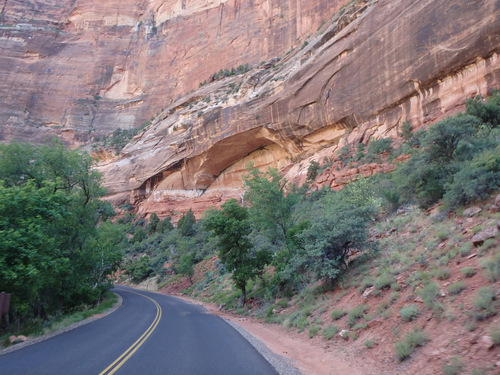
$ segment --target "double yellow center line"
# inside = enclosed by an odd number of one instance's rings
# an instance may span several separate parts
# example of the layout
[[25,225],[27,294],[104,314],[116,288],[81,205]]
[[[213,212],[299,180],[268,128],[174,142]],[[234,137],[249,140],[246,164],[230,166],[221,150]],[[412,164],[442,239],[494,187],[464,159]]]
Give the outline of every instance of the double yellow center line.
[[137,294],[142,296],[152,301],[155,305],[157,309],[156,315],[154,320],[147,330],[143,333],[141,337],[133,344],[119,357],[115,361],[98,375],[111,375],[115,373],[144,343],[149,337],[156,328],[161,318],[162,314],[162,310],[159,304],[153,299],[143,294],[129,291],[128,292]]

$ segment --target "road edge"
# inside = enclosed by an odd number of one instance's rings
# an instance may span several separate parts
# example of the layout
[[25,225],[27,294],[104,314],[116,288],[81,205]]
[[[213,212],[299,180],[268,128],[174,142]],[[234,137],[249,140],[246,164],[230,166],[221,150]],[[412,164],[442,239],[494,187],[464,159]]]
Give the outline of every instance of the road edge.
[[302,375],[299,369],[298,369],[292,364],[293,360],[289,358],[279,355],[270,350],[265,343],[253,335],[244,328],[236,323],[219,315],[217,315],[230,325],[248,341],[271,365],[275,369],[279,375]]
[[0,356],[23,348],[46,340],[61,334],[72,330],[93,322],[102,318],[109,315],[118,309],[123,303],[123,298],[118,294],[112,291],[118,298],[117,302],[109,309],[102,313],[94,315],[81,321],[77,322],[51,333],[29,339],[21,343],[14,344],[4,349],[0,350]]

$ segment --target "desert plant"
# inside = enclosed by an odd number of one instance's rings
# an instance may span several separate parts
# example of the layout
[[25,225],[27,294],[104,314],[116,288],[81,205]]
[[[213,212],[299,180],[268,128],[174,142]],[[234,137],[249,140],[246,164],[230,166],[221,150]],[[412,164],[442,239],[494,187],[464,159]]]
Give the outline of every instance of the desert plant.
[[451,363],[445,364],[442,369],[443,369],[443,373],[446,375],[456,375],[460,373],[463,369],[464,366],[462,362],[459,357],[453,357]]
[[390,274],[384,272],[374,280],[374,287],[378,290],[388,287],[392,284],[394,280]]
[[334,320],[338,320],[340,319],[347,314],[347,313],[348,312],[343,309],[334,309],[331,313],[331,318]]
[[353,327],[361,317],[363,317],[365,313],[368,308],[368,306],[363,304],[358,306],[354,308],[348,313],[348,317],[347,322],[350,327]]
[[461,273],[466,277],[471,277],[475,275],[476,273],[476,269],[473,267],[465,267],[461,269]]
[[447,289],[448,293],[452,295],[456,295],[461,293],[466,287],[466,285],[463,281],[459,281],[449,285]]
[[489,258],[482,261],[481,265],[485,271],[485,275],[489,281],[494,282],[500,279],[500,253],[498,253],[493,256]]
[[424,346],[429,340],[421,330],[415,329],[415,330],[405,335],[405,339],[398,341],[395,346],[396,352],[397,357],[400,362],[404,360],[409,357],[415,348],[420,346]]
[[315,337],[321,328],[319,325],[311,325],[309,328],[308,333],[308,337],[311,338]]
[[325,328],[322,333],[323,335],[326,340],[330,340],[334,335],[338,333],[339,329],[339,327],[337,326],[329,326]]
[[496,295],[495,291],[489,288],[484,286],[479,289],[476,295],[473,300],[473,303],[475,310],[472,315],[475,320],[483,320],[490,316],[495,315],[497,312]]
[[377,343],[377,341],[373,339],[369,339],[364,342],[365,347],[369,349],[373,348]]
[[410,304],[412,305],[404,306],[400,311],[400,315],[403,320],[408,322],[414,320],[419,314],[419,310],[418,305],[414,304]]
[[417,293],[422,299],[424,303],[428,308],[432,308],[434,303],[439,295],[440,291],[439,289],[439,285],[433,282],[426,284],[423,288],[417,291]]

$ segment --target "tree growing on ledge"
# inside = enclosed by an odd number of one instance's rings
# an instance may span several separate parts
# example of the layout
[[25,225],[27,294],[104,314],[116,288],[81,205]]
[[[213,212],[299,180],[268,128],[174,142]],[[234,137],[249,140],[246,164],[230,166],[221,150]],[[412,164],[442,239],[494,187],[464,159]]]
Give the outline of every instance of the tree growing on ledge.
[[266,251],[253,252],[253,245],[247,236],[251,232],[251,228],[248,218],[248,210],[244,207],[240,207],[235,199],[231,199],[222,205],[222,210],[216,210],[211,212],[205,220],[205,225],[207,229],[211,231],[211,235],[218,237],[219,254],[219,258],[228,271],[232,272],[232,278],[236,285],[242,292],[242,304],[244,305],[246,301],[246,285],[249,280],[253,279],[262,274],[264,267],[270,262],[270,254]]

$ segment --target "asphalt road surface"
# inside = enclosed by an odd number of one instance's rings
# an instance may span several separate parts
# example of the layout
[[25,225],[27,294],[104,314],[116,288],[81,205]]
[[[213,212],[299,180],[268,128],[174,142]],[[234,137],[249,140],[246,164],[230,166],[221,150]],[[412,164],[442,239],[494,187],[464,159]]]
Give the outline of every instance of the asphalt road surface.
[[0,356],[0,374],[69,375],[152,374],[179,375],[224,375],[277,374],[273,367],[235,330],[221,318],[207,313],[200,307],[173,297],[121,287],[115,289],[123,298],[123,305],[113,313],[101,319],[38,343]]

